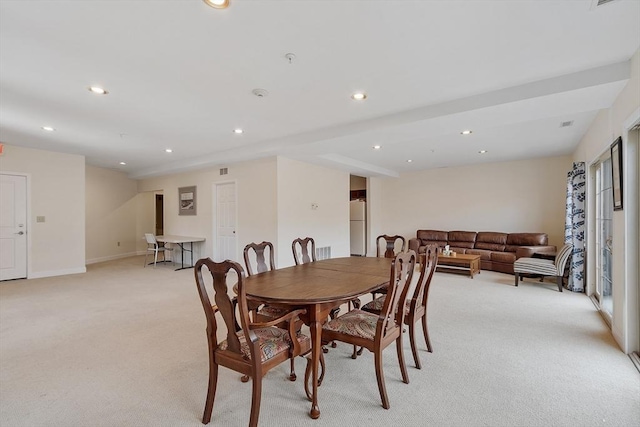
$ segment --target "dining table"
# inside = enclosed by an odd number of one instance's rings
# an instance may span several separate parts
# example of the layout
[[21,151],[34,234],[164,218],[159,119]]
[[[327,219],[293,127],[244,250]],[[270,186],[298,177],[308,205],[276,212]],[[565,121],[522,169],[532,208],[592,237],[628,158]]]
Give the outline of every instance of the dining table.
[[310,414],[311,418],[316,419],[320,416],[318,401],[318,393],[319,363],[322,350],[322,326],[327,321],[330,311],[338,305],[379,288],[390,280],[391,258],[357,257],[344,257],[327,259],[269,271],[247,277],[244,282],[247,298],[293,309],[303,308],[307,312],[299,317],[309,327],[312,341],[311,359],[312,373],[311,377],[312,403]]
[[[156,237],[157,242],[166,243],[176,244],[180,247],[181,261],[181,266],[175,270],[177,271],[190,268],[194,267],[193,258],[193,247],[194,243],[206,241],[204,237],[181,236],[175,235],[160,235]],[[191,260],[190,264],[185,266],[184,259],[184,252],[189,252]],[[186,244],[190,244],[187,248]]]

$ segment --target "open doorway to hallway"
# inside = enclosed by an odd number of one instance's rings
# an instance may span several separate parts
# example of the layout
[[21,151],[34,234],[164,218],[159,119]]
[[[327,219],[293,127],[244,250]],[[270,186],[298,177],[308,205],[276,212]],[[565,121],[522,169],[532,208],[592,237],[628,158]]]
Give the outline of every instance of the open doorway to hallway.
[[163,194],[155,193],[155,234],[156,236],[160,235],[164,235],[164,198]]
[[350,174],[350,192],[349,196],[350,204],[350,254],[353,256],[366,256],[367,250],[367,223],[366,198],[367,178]]

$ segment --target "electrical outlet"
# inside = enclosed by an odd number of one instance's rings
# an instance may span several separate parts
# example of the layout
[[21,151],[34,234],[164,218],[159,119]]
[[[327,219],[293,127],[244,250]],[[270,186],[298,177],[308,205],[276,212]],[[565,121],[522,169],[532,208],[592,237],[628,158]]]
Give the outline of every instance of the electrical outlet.
[[120,243],[118,240],[117,245],[119,247],[120,247]]
[[312,203],[311,205],[311,209],[313,210],[317,210],[318,208],[318,204],[316,203]]
[[45,221],[45,216],[37,216],[36,218],[36,222],[39,223],[44,223]]

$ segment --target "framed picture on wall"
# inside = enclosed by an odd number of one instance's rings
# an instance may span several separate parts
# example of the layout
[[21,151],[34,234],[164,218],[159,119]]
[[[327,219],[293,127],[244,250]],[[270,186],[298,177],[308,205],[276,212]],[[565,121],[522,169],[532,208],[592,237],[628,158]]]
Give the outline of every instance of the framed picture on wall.
[[612,167],[612,171],[613,207],[614,211],[623,210],[623,170],[622,147],[622,140],[619,136],[610,147]]
[[187,187],[179,187],[179,215],[197,215],[197,199],[196,186],[191,186]]

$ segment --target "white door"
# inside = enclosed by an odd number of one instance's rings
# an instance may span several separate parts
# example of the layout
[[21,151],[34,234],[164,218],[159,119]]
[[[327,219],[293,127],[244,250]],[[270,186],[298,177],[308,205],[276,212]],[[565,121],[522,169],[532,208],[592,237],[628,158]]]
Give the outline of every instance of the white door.
[[216,250],[214,256],[218,262],[227,259],[236,260],[236,192],[235,183],[226,183],[224,184],[216,184],[216,214]]
[[26,176],[10,175],[1,174],[0,179],[0,280],[7,280],[27,277],[27,245],[26,184]]

